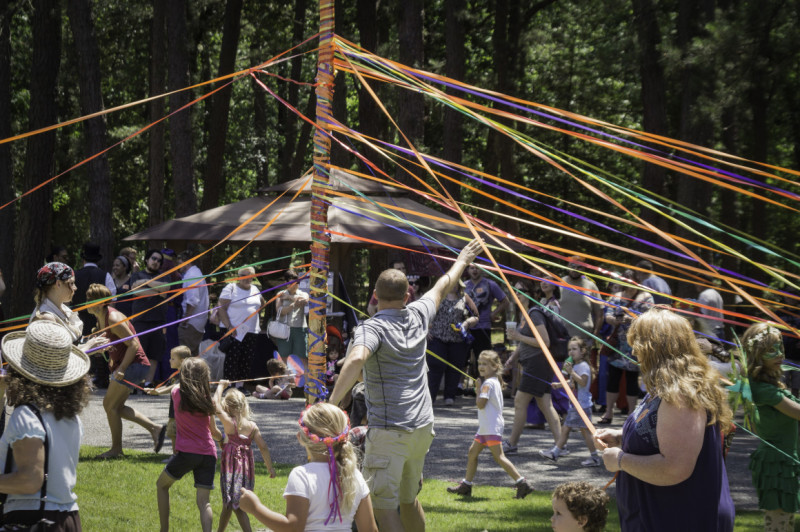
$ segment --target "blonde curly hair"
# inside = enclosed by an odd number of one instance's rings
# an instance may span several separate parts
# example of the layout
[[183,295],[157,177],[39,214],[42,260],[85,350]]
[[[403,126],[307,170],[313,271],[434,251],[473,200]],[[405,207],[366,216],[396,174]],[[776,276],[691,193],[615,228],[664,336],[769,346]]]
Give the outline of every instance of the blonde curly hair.
[[243,420],[251,420],[251,411],[246,397],[238,388],[230,388],[225,394],[222,400],[221,408],[236,422],[237,427],[241,426]]
[[673,405],[684,405],[690,408],[706,410],[708,417],[708,425],[716,424],[727,431],[732,419],[732,413],[727,401],[727,393],[718,383],[718,376],[700,350],[688,320],[664,307],[654,307],[641,315],[634,321],[628,333],[628,341],[640,363],[640,371],[648,392]]

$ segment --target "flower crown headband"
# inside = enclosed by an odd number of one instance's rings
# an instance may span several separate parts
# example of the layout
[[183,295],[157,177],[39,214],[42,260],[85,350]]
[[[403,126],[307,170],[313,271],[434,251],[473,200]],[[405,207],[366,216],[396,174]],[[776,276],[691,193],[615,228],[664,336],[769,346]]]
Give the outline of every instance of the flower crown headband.
[[345,411],[343,413],[347,419],[344,431],[337,436],[325,437],[323,438],[311,432],[305,424],[304,419],[306,411],[314,405],[308,405],[303,411],[298,421],[298,424],[310,441],[314,443],[322,443],[331,449],[334,444],[346,441],[350,430],[350,421]]
[[[747,348],[751,351],[755,349],[757,345],[761,344],[767,340],[771,336],[776,334],[780,337],[780,332],[775,328],[771,326],[768,326],[747,340]],[[769,352],[764,354],[764,358],[770,359],[782,355],[782,341],[779,340],[772,348]]]
[[341,489],[336,459],[333,447],[335,444],[344,442],[347,440],[350,429],[350,422],[349,418],[345,412],[346,424],[344,431],[336,436],[322,438],[318,435],[312,433],[304,423],[304,418],[307,410],[314,405],[309,405],[303,411],[298,421],[300,427],[308,439],[315,443],[324,443],[328,449],[328,462],[330,474],[328,493],[332,500],[330,504],[331,509],[326,519],[325,524],[326,525],[338,516],[340,523],[343,522],[339,501],[339,494]]

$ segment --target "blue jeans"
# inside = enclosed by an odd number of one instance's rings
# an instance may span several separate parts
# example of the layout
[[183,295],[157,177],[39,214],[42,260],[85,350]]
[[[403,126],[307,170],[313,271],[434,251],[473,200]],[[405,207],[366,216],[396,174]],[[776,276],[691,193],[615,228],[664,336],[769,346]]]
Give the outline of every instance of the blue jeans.
[[[444,375],[445,385],[443,394],[445,399],[451,399],[455,398],[461,374],[437,358],[427,354],[429,390],[433,401],[438,393],[442,375]],[[466,365],[469,352],[469,345],[465,342],[445,342],[432,337],[427,343],[428,349],[457,368],[463,371]]]

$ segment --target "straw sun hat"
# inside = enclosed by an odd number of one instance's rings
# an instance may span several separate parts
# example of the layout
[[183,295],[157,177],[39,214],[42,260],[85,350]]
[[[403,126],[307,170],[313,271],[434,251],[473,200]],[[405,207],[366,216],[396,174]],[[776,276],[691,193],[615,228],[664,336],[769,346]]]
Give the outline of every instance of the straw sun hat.
[[70,334],[61,326],[55,323],[43,320],[31,322],[26,332],[11,332],[2,339],[2,356],[15,371],[36,383],[58,387],[66,386],[77,382],[88,372],[90,365],[88,356],[72,344]]

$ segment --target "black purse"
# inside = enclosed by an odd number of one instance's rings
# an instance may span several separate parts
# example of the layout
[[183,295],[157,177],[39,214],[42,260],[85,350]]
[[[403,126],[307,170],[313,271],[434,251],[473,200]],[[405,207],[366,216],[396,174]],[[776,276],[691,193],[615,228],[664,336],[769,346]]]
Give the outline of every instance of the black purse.
[[[0,528],[0,532],[22,532],[26,531],[35,532],[44,532],[51,530],[51,526],[55,524],[54,522],[49,520],[44,517],[46,498],[46,494],[49,463],[49,438],[45,424],[38,408],[31,404],[21,405],[25,406],[32,410],[38,419],[45,431],[44,450],[44,471],[43,480],[40,492],[41,496],[39,511],[41,518],[33,524],[2,523],[4,527]],[[4,470],[4,474],[8,474],[11,472],[13,457],[13,451],[9,444]],[[0,504],[4,504],[9,496],[6,494],[0,494]]]
[[227,355],[231,349],[235,346],[238,341],[233,334],[225,337],[218,341],[218,350]]

